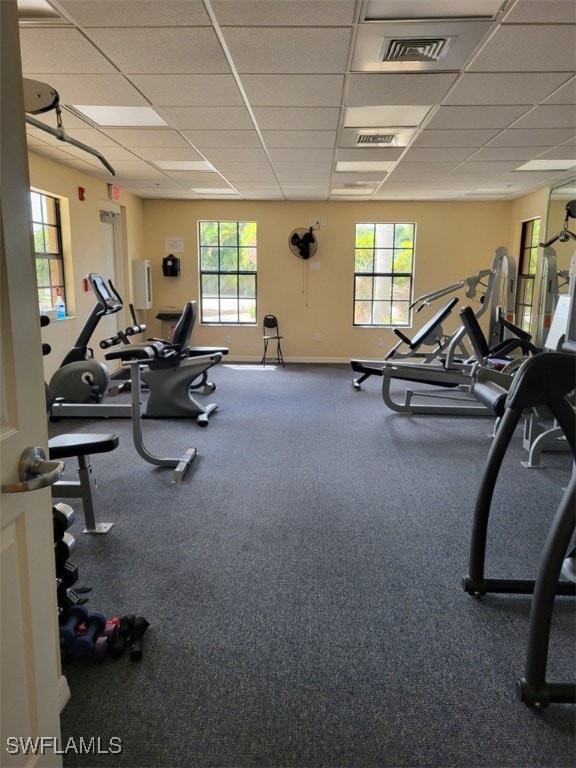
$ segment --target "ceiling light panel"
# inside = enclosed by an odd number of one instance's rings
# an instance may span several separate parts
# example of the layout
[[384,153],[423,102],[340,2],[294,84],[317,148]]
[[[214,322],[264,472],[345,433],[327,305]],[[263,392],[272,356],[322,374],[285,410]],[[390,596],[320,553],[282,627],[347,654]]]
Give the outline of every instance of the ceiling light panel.
[[386,161],[370,161],[337,161],[336,166],[336,172],[387,172],[394,166],[394,162]]
[[152,160],[151,162],[159,168],[163,170],[172,171],[206,171],[213,172],[215,169],[211,164],[205,161],[193,161],[171,160]]
[[515,169],[517,171],[541,171],[556,170],[561,171],[570,169],[576,167],[576,158],[570,159],[543,159],[530,161]]
[[360,25],[358,32],[351,68],[352,72],[415,72],[459,70],[463,67],[490,27],[490,22],[485,21],[469,20],[470,21],[412,22],[373,22]]
[[489,19],[494,17],[503,4],[502,0],[468,0],[464,2],[460,0],[412,0],[408,3],[404,0],[367,0],[364,21],[371,21],[401,19],[464,18],[462,17],[484,18]]

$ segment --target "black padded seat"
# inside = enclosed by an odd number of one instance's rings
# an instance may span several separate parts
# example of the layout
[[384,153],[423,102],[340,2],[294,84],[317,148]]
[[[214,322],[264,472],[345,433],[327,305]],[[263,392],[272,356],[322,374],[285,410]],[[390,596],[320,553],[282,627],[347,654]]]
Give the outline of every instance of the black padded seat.
[[107,452],[111,451],[118,447],[119,443],[119,436],[115,433],[108,434],[100,433],[91,434],[87,433],[80,433],[78,434],[64,434],[50,438],[48,444],[50,459],[61,459],[76,456]]
[[119,436],[115,433],[68,433],[50,438],[48,442],[49,458],[57,460],[76,457],[78,461],[78,473],[79,479],[75,481],[61,480],[53,484],[51,488],[53,498],[81,498],[86,522],[85,533],[108,533],[113,523],[96,523],[96,518],[92,493],[96,486],[92,477],[91,454],[108,452],[116,449],[119,444]]

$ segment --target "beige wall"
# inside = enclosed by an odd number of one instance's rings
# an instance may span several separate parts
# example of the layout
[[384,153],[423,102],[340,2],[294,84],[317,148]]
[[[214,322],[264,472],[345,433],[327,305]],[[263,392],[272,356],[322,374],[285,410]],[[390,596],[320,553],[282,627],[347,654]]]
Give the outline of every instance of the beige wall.
[[[354,236],[354,223],[364,221],[415,221],[417,226],[415,295],[420,295],[491,266],[494,251],[501,245],[509,247],[511,202],[434,203],[276,202],[148,201],[144,203],[144,257],[152,262],[155,309],[166,306],[181,307],[186,300],[198,298],[197,221],[203,219],[255,220],[258,224],[258,326],[253,328],[223,327],[197,329],[194,337],[197,344],[229,344],[233,356],[245,359],[257,359],[261,353],[261,318],[269,311],[279,316],[286,357],[306,361],[325,360],[346,361],[355,356],[381,358],[396,338],[390,330],[352,327]],[[308,226],[310,218],[324,219],[326,223],[317,231],[318,253],[307,263],[292,255],[288,247],[288,239],[292,229]],[[180,278],[166,278],[161,275],[161,260],[166,254],[165,238],[183,238]],[[321,334],[322,342],[314,341],[317,334]]]
[[[198,298],[197,221],[203,219],[255,220],[258,224],[258,325],[254,327],[196,327],[193,342],[199,345],[228,345],[232,351],[229,359],[259,360],[261,353],[261,323],[264,313],[277,313],[285,340],[283,346],[287,359],[307,361],[348,361],[351,357],[382,358],[397,339],[389,329],[352,327],[354,224],[363,221],[412,221],[416,223],[415,297],[490,267],[495,249],[505,245],[514,256],[518,246],[521,221],[539,215],[545,220],[548,204],[547,189],[516,201],[480,202],[264,202],[141,200],[121,189],[123,273],[125,305],[131,300],[131,261],[144,258],[152,262],[154,307],[141,315],[151,335],[160,335],[162,328],[155,316],[162,307],[181,309],[185,301]],[[48,378],[76,337],[93,303],[91,295],[83,292],[82,279],[89,271],[102,271],[99,209],[109,207],[106,183],[31,153],[30,170],[32,187],[61,196],[69,210],[69,227],[66,244],[70,268],[67,273],[71,319],[50,325],[43,334],[54,350],[44,361]],[[319,252],[307,263],[292,255],[287,244],[292,229],[309,226],[310,217],[324,220],[317,233]],[[161,259],[167,255],[166,238],[182,238],[181,277],[167,279],[161,275]],[[78,201],[77,186],[86,188],[87,201]],[[457,311],[445,326],[448,331],[457,324]],[[415,317],[415,329],[421,326],[424,316]],[[120,321],[121,326],[130,322],[127,316]]]
[[[142,246],[143,228],[141,200],[122,190],[119,205],[109,202],[107,184],[71,168],[59,164],[33,153],[29,153],[30,177],[32,188],[61,198],[61,204],[65,260],[68,319],[60,321],[54,321],[42,331],[43,340],[51,345],[52,353],[44,358],[45,376],[48,380],[76,339],[84,322],[94,303],[93,294],[84,292],[82,279],[90,272],[100,272],[103,266],[100,225],[100,210],[118,210],[121,217],[120,257],[121,269],[117,277],[118,283],[126,293],[130,293],[130,271],[127,267],[129,259],[138,257]],[[94,350],[97,357],[104,360],[97,343],[106,334],[101,334],[94,339]],[[85,188],[86,200],[80,201],[78,197],[78,187]],[[124,326],[128,324],[128,318],[119,315],[119,325]]]

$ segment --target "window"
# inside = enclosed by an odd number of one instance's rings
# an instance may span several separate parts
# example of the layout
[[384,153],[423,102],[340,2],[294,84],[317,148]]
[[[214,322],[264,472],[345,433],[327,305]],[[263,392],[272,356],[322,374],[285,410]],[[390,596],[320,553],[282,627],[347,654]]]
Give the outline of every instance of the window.
[[64,279],[64,268],[59,200],[54,197],[31,191],[31,198],[32,220],[39,304],[43,308],[50,309],[55,306],[57,292],[59,288],[62,299],[66,302]]
[[199,221],[201,322],[209,324],[256,324],[257,244],[257,222],[215,221]]
[[355,239],[354,312],[354,326],[406,326],[410,324],[410,305],[412,297],[412,286],[414,257],[415,223],[357,223]]
[[530,331],[532,318],[535,280],[540,234],[540,218],[523,222],[522,226],[517,285],[515,315],[517,325],[526,331]]

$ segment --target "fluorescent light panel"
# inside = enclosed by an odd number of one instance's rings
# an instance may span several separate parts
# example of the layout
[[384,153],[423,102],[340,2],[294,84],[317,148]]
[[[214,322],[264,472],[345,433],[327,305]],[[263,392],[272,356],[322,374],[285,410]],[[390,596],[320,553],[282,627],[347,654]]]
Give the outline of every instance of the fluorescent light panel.
[[173,171],[205,171],[214,172],[214,167],[206,161],[194,161],[172,160],[151,160],[152,163],[162,170]]
[[149,127],[165,126],[169,125],[150,107],[129,107],[107,106],[79,105],[71,105],[73,110],[82,116],[86,117],[92,122],[100,126],[113,127]]
[[568,170],[576,166],[576,159],[565,160],[557,159],[543,159],[539,160],[532,160],[515,169],[517,171],[559,171]]
[[336,161],[336,172],[378,172],[382,171],[387,172],[394,166],[394,161]]
[[235,195],[239,194],[234,190],[229,188],[195,188],[191,189],[197,194],[202,195],[212,195],[216,196],[225,195]]
[[385,132],[386,126],[395,127],[415,127],[419,125],[430,110],[432,106],[367,106],[363,107],[350,107],[345,110],[344,127],[369,128],[377,128]]
[[408,3],[404,0],[368,0],[364,20],[369,21],[399,19],[403,20],[408,19],[457,18],[469,17],[476,18],[492,18],[498,11],[503,4],[502,0],[452,0],[412,0]]

